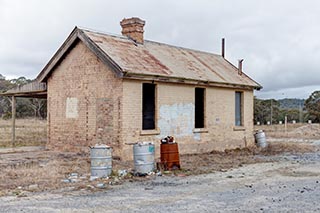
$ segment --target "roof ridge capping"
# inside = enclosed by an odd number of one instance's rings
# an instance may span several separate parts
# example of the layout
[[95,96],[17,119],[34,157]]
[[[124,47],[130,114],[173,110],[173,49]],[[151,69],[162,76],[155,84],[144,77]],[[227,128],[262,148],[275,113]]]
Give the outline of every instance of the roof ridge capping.
[[188,47],[176,46],[178,45],[164,43],[151,40],[145,40],[146,43],[152,43],[160,45],[163,45],[176,48],[180,49],[184,49],[184,50],[197,52],[202,53],[209,54],[217,56],[222,57],[222,56],[216,53],[211,52],[202,50],[195,49]]
[[110,36],[119,38],[128,39],[128,37],[120,34],[108,32],[101,30],[97,30],[92,28],[81,26],[76,26],[75,27],[79,29],[77,30],[86,31],[92,33],[93,33],[106,36]]
[[[194,49],[191,47],[179,46],[172,44],[165,43],[147,39],[144,39],[144,43],[152,43],[160,45],[165,45],[171,47],[187,50],[210,54],[223,57],[219,54],[207,51],[202,50]],[[102,30],[98,30],[87,27],[81,26],[75,26],[79,29],[83,31],[87,31],[91,33],[94,33],[99,34],[105,36],[110,36],[123,39],[131,39],[127,37],[127,36],[115,33],[107,32]],[[143,45],[142,43],[141,45]]]

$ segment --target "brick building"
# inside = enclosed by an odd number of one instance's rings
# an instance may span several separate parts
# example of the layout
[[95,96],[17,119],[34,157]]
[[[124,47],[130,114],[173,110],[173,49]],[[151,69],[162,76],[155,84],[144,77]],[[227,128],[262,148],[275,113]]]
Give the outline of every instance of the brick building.
[[143,36],[145,22],[137,18],[121,20],[122,36],[115,36],[83,29],[76,27],[53,57],[36,78],[38,82],[46,83],[48,110],[48,148],[70,151],[88,151],[88,146],[98,143],[104,143],[110,145],[114,148],[114,155],[119,156],[123,159],[132,159],[132,147],[125,144],[140,141],[152,141],[159,145],[159,140],[168,135],[174,136],[179,145],[180,153],[195,153],[243,147],[254,144],[253,131],[253,90],[262,87],[242,72],[241,63],[239,67],[234,66],[221,55],[198,51],[145,40]]

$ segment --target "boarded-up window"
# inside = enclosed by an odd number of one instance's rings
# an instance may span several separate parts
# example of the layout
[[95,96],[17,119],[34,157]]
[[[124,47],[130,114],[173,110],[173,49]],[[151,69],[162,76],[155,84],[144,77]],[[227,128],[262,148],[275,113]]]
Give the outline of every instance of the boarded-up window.
[[242,102],[243,96],[242,98],[243,94],[242,92],[235,92],[235,125],[237,126],[241,126],[243,125],[243,121],[242,117],[243,111],[242,113],[243,109],[242,110],[243,106]]
[[155,87],[157,87],[153,84],[145,83],[143,83],[143,92],[142,90],[143,95],[142,100],[143,104],[142,108],[143,114],[142,112],[143,119],[142,117],[143,122],[142,127],[143,125],[143,130],[146,130],[155,129]]
[[75,98],[68,97],[66,100],[66,118],[78,118],[78,100],[79,99]]
[[204,121],[205,117],[204,115],[205,107],[205,89],[203,88],[195,88],[195,128],[204,128]]

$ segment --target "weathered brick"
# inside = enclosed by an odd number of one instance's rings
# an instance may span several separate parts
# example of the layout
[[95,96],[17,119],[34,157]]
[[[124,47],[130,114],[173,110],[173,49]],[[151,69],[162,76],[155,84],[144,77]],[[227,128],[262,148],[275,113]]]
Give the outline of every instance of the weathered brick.
[[[102,143],[111,145],[116,148],[116,152],[119,150],[120,142],[119,132],[117,131],[119,124],[119,109],[113,106],[122,95],[122,88],[121,79],[117,78],[112,71],[99,60],[83,43],[79,42],[57,67],[48,80],[48,122],[49,126],[48,131],[48,148],[70,151],[88,151],[88,146],[98,143]],[[66,118],[66,99],[71,97],[78,99],[78,118]]]
[[[54,70],[48,80],[48,148],[66,151],[89,151],[88,146],[100,143],[111,145],[114,150],[113,155],[119,156],[123,159],[133,159],[132,146],[124,144],[141,141],[151,141],[155,143],[157,156],[159,156],[159,140],[168,135],[174,136],[179,144],[180,153],[208,152],[214,150],[220,150],[253,145],[253,90],[243,90],[244,106],[244,128],[240,130],[235,130],[235,90],[215,87],[206,87],[205,122],[205,132],[194,132],[194,95],[195,85],[188,85],[156,82],[156,123],[158,134],[145,135],[142,131],[142,81],[134,80],[124,80],[116,77],[113,71],[99,60],[83,43],[79,42]],[[77,118],[66,118],[67,98],[73,98],[77,99]]]
[[[159,151],[158,147],[160,138],[167,136],[167,132],[160,123],[165,115],[160,115],[166,111],[161,112],[162,109],[171,109],[167,115],[169,122],[170,128],[169,133],[178,133],[173,135],[179,144],[180,153],[197,153],[206,152],[214,150],[222,150],[253,145],[253,126],[252,122],[253,118],[253,91],[249,90],[243,90],[244,100],[244,110],[243,112],[244,128],[240,130],[235,130],[235,90],[222,88],[212,87],[206,88],[206,102],[205,125],[207,132],[195,133],[193,123],[190,124],[194,112],[191,111],[194,104],[194,91],[196,86],[190,85],[160,83],[154,82],[157,84],[156,119],[160,134],[156,135],[145,135],[141,134],[142,124],[142,82],[139,81],[123,80],[123,117],[125,118],[122,123],[123,134],[123,142],[151,141],[157,144],[157,156],[159,156]],[[123,153],[130,153],[132,147],[128,146],[123,146]],[[122,154],[130,159],[131,155]]]

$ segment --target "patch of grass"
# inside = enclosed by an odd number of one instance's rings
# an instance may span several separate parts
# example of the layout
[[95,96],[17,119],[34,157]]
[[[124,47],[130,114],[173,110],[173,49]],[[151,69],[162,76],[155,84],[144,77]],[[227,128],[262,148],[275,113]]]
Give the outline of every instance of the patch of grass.
[[266,125],[254,126],[255,131],[259,130],[263,130],[266,134],[267,137],[278,138],[288,138],[309,139],[316,139],[320,138],[320,124],[315,123],[311,124],[307,124],[297,123],[295,124],[287,124],[287,130],[285,130],[285,126],[284,124],[280,125],[279,124],[275,125]]
[[[20,146],[39,146],[44,145],[46,144],[47,136],[47,131],[46,127],[47,125],[47,121],[45,120],[33,119],[17,119],[16,122],[16,139],[15,146],[19,147]],[[12,121],[10,120],[6,120],[0,119],[0,136],[1,134],[0,143],[0,147],[11,147],[12,145]]]
[[[89,181],[90,173],[90,158],[89,154],[84,154],[66,153],[47,151],[38,151],[36,152],[30,152],[3,154],[0,159],[0,168],[1,172],[0,181],[0,196],[13,193],[19,196],[23,192],[31,192],[51,190],[50,191],[56,190],[60,191],[65,188],[72,188],[72,190],[80,190],[82,189],[91,191],[104,190],[95,187],[97,183],[104,183],[107,187],[110,182],[114,185],[120,184],[125,181],[144,181],[150,177],[137,177],[130,175],[124,177],[118,177],[117,174],[118,169],[126,169],[129,173],[131,168],[133,168],[133,161],[126,162],[113,160],[113,175],[108,179],[99,179],[95,181]],[[219,171],[224,172],[231,168],[236,168],[248,164],[263,162],[268,162],[268,158],[261,158],[260,155],[268,156],[277,155],[283,153],[302,153],[316,151],[312,145],[306,144],[274,143],[268,146],[268,148],[263,149],[255,147],[241,149],[227,150],[223,152],[219,152],[215,151],[201,154],[190,154],[180,155],[181,170],[175,170],[167,173],[163,171],[163,175],[172,175],[181,176],[194,175]],[[66,183],[62,180],[66,180],[71,173],[78,173],[78,181],[73,183]],[[32,185],[38,185],[35,187],[29,187]]]
[[266,155],[267,156],[276,155],[284,153],[299,154],[314,152],[318,151],[319,148],[311,144],[305,143],[298,143],[280,142],[276,142],[278,143],[273,143],[269,144],[269,146],[264,149],[260,149],[256,148],[255,153],[256,151],[256,154]]
[[[90,159],[89,154],[82,154],[42,151],[33,152],[15,153],[1,155],[0,162],[0,196],[11,193],[19,196],[23,196],[25,191],[31,191],[60,190],[64,188],[72,187],[75,191],[83,189],[92,191],[103,190],[93,186],[98,183],[104,183],[108,185],[110,181],[114,184],[119,184],[125,181],[144,181],[148,177],[137,177],[129,175],[122,178],[117,177],[117,171],[125,169],[129,172],[133,165],[132,161],[125,161],[113,160],[113,175],[108,179],[93,181],[89,181],[90,173]],[[188,154],[180,155],[180,160],[181,170],[172,171],[165,175],[174,175],[181,176],[215,172],[218,171],[224,172],[231,168],[241,167],[245,164],[249,164],[261,162],[267,162],[269,158],[262,158],[258,156],[267,156],[278,155],[284,153],[304,153],[318,151],[315,146],[310,144],[298,143],[274,142],[264,149],[253,147],[241,149],[226,150],[223,152],[213,151],[208,153],[196,154]],[[25,119],[23,120],[17,120],[17,146],[44,145],[46,140],[46,121],[42,120]],[[11,121],[0,120],[0,146],[11,146]],[[318,132],[319,124],[314,124],[310,126],[293,125],[289,128],[292,135],[300,133]],[[78,173],[79,177],[77,182],[71,183],[66,183],[62,181],[68,178],[69,173]],[[281,136],[281,126],[277,129],[267,129],[267,135],[273,134]],[[37,186],[30,187],[32,184]]]
[[282,143],[274,143],[270,144],[267,148],[261,149],[263,148],[253,147],[240,149],[226,150],[223,152],[213,151],[208,153],[198,154],[192,154],[180,155],[181,167],[190,174],[196,174],[209,173],[217,171],[223,171],[227,169],[239,167],[243,166],[244,164],[248,164],[272,161],[265,159],[260,158],[257,156],[271,156],[280,154],[285,153],[290,153],[294,154],[299,153],[305,153],[318,151],[318,149],[314,146],[310,144],[306,144],[298,143],[297,144],[280,142]]
[[[75,172],[79,174],[79,176],[83,176],[87,179],[90,168],[89,158],[85,156],[70,153],[62,154],[54,152],[32,152],[34,153],[22,154],[16,154],[15,158],[8,162],[3,162],[0,166],[2,174],[0,177],[0,191],[17,191],[18,188],[26,191],[30,191],[28,187],[33,184],[37,184],[37,187],[31,191],[41,191],[49,189],[57,189],[63,187],[63,183],[62,180],[66,178],[71,173]],[[6,157],[5,153],[2,157]],[[12,156],[12,154],[8,154],[8,156]],[[76,182],[73,186],[77,186]]]

